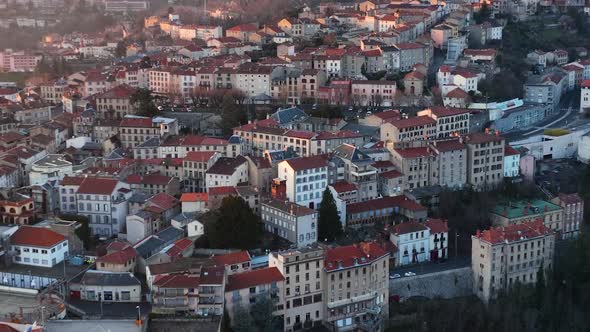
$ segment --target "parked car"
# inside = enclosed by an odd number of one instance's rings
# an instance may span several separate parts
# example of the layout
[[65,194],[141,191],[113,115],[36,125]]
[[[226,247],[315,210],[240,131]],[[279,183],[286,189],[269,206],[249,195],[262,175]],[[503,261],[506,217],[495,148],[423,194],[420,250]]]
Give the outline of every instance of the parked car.
[[393,274],[389,276],[391,277],[388,278],[393,279],[400,278],[401,276],[402,275],[395,273],[397,274]]
[[409,271],[411,272],[407,272],[403,275],[407,277],[413,276],[416,276],[416,273]]

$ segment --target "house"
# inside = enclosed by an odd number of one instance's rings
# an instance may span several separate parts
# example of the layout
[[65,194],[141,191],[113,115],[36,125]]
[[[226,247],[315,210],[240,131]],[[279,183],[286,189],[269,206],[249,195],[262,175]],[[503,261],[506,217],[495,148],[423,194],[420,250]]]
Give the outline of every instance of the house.
[[316,243],[318,234],[317,229],[317,215],[316,211],[304,206],[290,202],[272,199],[261,203],[261,219],[264,224],[265,230],[281,237],[296,245],[298,247],[304,247]]
[[390,221],[395,217],[401,216],[406,219],[419,222],[425,220],[427,216],[427,209],[423,206],[404,195],[399,196],[385,197],[372,200],[350,204],[346,205],[346,223],[347,227],[359,227],[367,225],[372,225],[379,221]]
[[240,155],[234,158],[226,157],[221,157],[206,171],[205,178],[206,188],[232,186],[234,187],[241,183],[248,183],[248,161],[242,156]]
[[116,273],[118,272],[110,272],[89,270],[84,273],[80,283],[80,289],[81,299],[86,301],[105,302],[118,302],[137,303],[141,302],[141,283],[132,273],[126,272]]
[[560,206],[564,209],[564,214],[561,238],[566,239],[574,238],[579,236],[581,224],[583,223],[584,207],[584,202],[578,193],[567,194],[563,193],[560,193],[550,201]]
[[403,80],[404,84],[404,90],[405,94],[409,95],[418,96],[422,96],[424,88],[424,84],[427,77],[421,72],[416,70],[413,70],[405,75]]
[[430,260],[430,230],[425,224],[412,221],[407,222],[403,222],[394,226],[390,232],[390,240],[398,249],[397,256],[395,261],[398,266],[423,262]]
[[121,272],[135,272],[136,260],[138,253],[130,244],[122,242],[116,241],[110,243],[106,248],[106,254],[97,258],[96,261],[96,268],[98,271]]
[[480,190],[497,186],[503,182],[504,174],[503,168],[504,164],[504,148],[505,142],[504,138],[496,134],[488,133],[472,133],[462,138],[462,143],[466,144],[467,148],[467,183]]
[[515,149],[509,145],[506,145],[504,152],[504,177],[511,178],[519,176],[520,172],[520,152]]
[[542,220],[547,228],[554,232],[559,239],[565,230],[563,230],[564,208],[551,202],[539,199],[532,200],[527,200],[500,202],[489,211],[489,216],[494,226],[503,226],[533,222],[537,220]]
[[187,186],[189,190],[195,192],[202,192],[206,191],[206,173],[218,160],[222,155],[221,153],[213,151],[190,151],[183,160],[184,181],[185,189]]
[[178,178],[162,175],[157,173],[147,174],[148,175],[130,174],[124,181],[129,184],[131,189],[135,191],[141,191],[153,195],[163,192],[173,196],[180,193],[180,184]]
[[430,254],[429,261],[433,262],[445,260],[449,257],[448,238],[448,234],[449,230],[447,220],[435,219],[430,218],[423,223],[430,231],[430,237],[429,244]]
[[131,97],[138,90],[125,84],[114,87],[108,90],[99,93],[93,97],[96,103],[97,109],[97,114],[100,119],[115,119],[119,120],[123,118],[127,115],[133,115],[137,112],[135,105],[131,103]]
[[12,262],[16,264],[45,267],[50,268],[62,262],[69,254],[68,241],[64,236],[47,228],[26,226],[22,226],[10,236],[10,242],[12,250],[16,253],[12,258]]

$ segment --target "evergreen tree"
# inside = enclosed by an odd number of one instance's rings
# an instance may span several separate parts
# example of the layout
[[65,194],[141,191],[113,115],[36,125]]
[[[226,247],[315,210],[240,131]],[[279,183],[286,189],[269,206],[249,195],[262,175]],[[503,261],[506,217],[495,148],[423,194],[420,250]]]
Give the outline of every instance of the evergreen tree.
[[221,114],[221,119],[220,126],[225,134],[230,134],[233,132],[233,128],[239,126],[247,121],[247,114],[243,105],[236,103],[236,99],[229,94],[224,94],[220,107]]
[[146,89],[138,89],[131,97],[130,101],[137,109],[137,114],[150,117],[157,116],[158,110],[154,102],[154,99],[152,95],[150,90]]
[[341,235],[343,231],[335,201],[330,190],[326,188],[323,194],[322,201],[319,206],[318,225],[318,239],[321,240],[333,241]]
[[246,309],[242,305],[238,305],[234,310],[234,316],[232,330],[236,332],[255,332],[256,330],[254,325],[254,321]]
[[125,57],[127,54],[126,43],[123,41],[119,41],[117,44],[115,51],[115,56],[121,58],[121,57]]
[[248,249],[256,246],[262,234],[262,229],[257,216],[243,199],[239,197],[230,196],[224,198],[214,220],[205,224],[205,234],[209,240],[209,244],[211,248],[231,248]]

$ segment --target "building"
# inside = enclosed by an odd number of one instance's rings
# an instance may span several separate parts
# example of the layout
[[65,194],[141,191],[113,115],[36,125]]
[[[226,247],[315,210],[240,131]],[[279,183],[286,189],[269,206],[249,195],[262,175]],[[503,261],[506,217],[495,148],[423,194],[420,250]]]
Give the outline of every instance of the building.
[[440,139],[443,138],[456,137],[460,135],[464,135],[468,133],[470,127],[469,123],[470,113],[469,109],[438,107],[432,107],[417,113],[418,116],[428,116],[435,120],[436,120],[436,138]]
[[504,177],[511,178],[518,177],[520,174],[520,152],[513,148],[509,145],[506,145],[504,155]]
[[587,80],[582,81],[581,86],[580,107],[580,112],[584,112],[587,111],[585,110],[590,108],[590,79],[585,79]]
[[141,283],[132,273],[126,272],[121,273],[100,271],[93,270],[89,270],[84,273],[80,283],[80,298],[86,301],[120,303],[120,302],[135,303],[141,302]]
[[383,123],[381,126],[380,136],[382,141],[386,142],[401,143],[419,140],[428,140],[436,137],[437,127],[437,121],[429,116],[420,116],[401,119]]
[[[121,121],[119,129],[121,143],[123,148],[133,148],[140,144],[144,143],[150,139],[155,138],[163,138],[169,135],[178,135],[178,121],[175,119],[160,117],[151,118],[129,115],[125,115]],[[157,155],[157,147],[152,147],[156,152],[151,155]],[[142,156],[133,156],[137,159]]]
[[449,233],[448,223],[446,220],[438,219],[432,219],[430,218],[423,223],[428,228],[430,232],[429,249],[429,261],[433,262],[442,260],[446,260],[449,256],[448,247],[448,231]]
[[576,193],[569,194],[559,193],[556,197],[551,200],[551,202],[561,207],[564,212],[563,224],[560,239],[568,239],[578,237],[581,231],[581,225],[583,224],[584,210],[584,200]]
[[266,268],[229,275],[225,290],[225,307],[232,321],[234,321],[234,316],[238,308],[248,311],[251,306],[262,298],[270,300],[273,306],[273,315],[281,317],[281,321],[285,310],[284,304],[285,284],[285,278],[277,267],[273,267]]
[[450,188],[460,188],[466,185],[467,179],[466,171],[467,163],[467,147],[458,139],[443,140],[433,141],[429,146],[434,156],[431,162],[430,170],[431,172],[431,185],[437,185]]
[[346,227],[358,227],[368,225],[372,225],[376,222],[381,221],[389,222],[394,220],[392,218],[402,216],[408,220],[421,221],[426,220],[427,214],[427,209],[421,205],[404,195],[398,195],[400,196],[384,197],[366,201],[346,205]]
[[377,198],[377,170],[372,166],[373,160],[370,156],[355,146],[350,144],[342,144],[334,150],[332,161],[336,170],[336,181],[344,181],[353,184],[357,190],[357,199],[361,201],[369,200]]
[[107,237],[115,236],[123,230],[127,213],[127,201],[131,196],[132,193],[128,184],[114,179],[98,178],[87,177],[80,185],[76,193],[77,210],[77,214],[85,216],[88,218],[92,234]]
[[121,120],[127,115],[131,115],[135,114],[137,110],[135,105],[131,102],[131,98],[137,89],[124,84],[122,84],[109,89],[94,96],[96,102],[98,119],[114,119]]
[[473,133],[463,137],[463,142],[467,147],[467,183],[477,190],[484,190],[495,187],[503,182],[504,174],[503,168],[504,164],[504,150],[505,140],[501,136],[488,133]]
[[274,267],[278,269],[285,278],[285,302],[284,331],[296,331],[321,325],[324,318],[324,287],[323,283],[324,253],[323,247],[311,246],[302,248],[269,253],[269,267]]
[[359,106],[374,106],[378,107],[385,106],[385,107],[393,105],[395,99],[396,89],[396,85],[395,81],[385,81],[381,80],[377,81],[371,80],[355,80],[351,82],[352,99],[352,103]]
[[389,316],[389,253],[377,243],[368,242],[347,246],[329,248],[325,250],[324,271],[324,323],[335,331],[359,330],[370,331],[380,331],[383,323]]
[[251,257],[248,251],[238,251],[226,254],[212,256],[211,259],[218,265],[224,266],[226,270],[226,274],[228,275],[245,272],[251,270]]
[[96,261],[96,269],[99,271],[122,272],[135,272],[136,262],[138,254],[136,250],[130,244],[117,241],[113,241],[106,248],[106,254],[97,258]]
[[403,222],[394,226],[390,232],[390,241],[397,247],[397,256],[394,260],[397,266],[420,263],[430,260],[430,230],[425,224],[412,221],[407,222]]
[[235,187],[239,184],[244,183],[248,183],[248,163],[247,159],[240,155],[234,158],[226,157],[220,157],[205,173],[205,181],[207,189],[215,187],[226,187],[228,186]]
[[422,187],[430,186],[432,183],[431,175],[436,175],[436,171],[431,171],[431,166],[438,166],[433,162],[434,158],[433,151],[428,147],[412,147],[410,148],[397,148],[391,150],[392,162],[401,173],[403,177],[402,182],[404,186],[404,190],[410,190]]
[[49,229],[41,227],[21,226],[10,238],[11,249],[16,253],[12,258],[12,262],[16,264],[45,267],[50,268],[62,262],[68,255],[68,240],[64,236]]
[[318,234],[317,227],[317,215],[316,211],[307,207],[286,201],[272,199],[261,203],[261,219],[264,224],[265,230],[283,238],[293,243],[299,248],[307,246],[316,243]]
[[33,72],[38,64],[44,57],[40,54],[33,54],[23,51],[14,51],[10,49],[6,49],[2,52],[0,52],[0,71],[7,72]]
[[290,201],[300,205],[306,206],[312,209],[317,209],[321,201],[323,192],[327,186],[328,172],[328,162],[325,156],[314,156],[312,157],[297,158],[283,161],[278,164],[278,177],[282,180],[286,180],[286,196]]
[[73,174],[73,165],[71,161],[66,160],[64,155],[60,154],[50,154],[32,164],[31,170],[29,173],[29,183],[32,185],[42,185],[50,181],[58,181],[64,178],[64,176],[71,175]]
[[543,268],[545,273],[551,270],[553,264],[555,240],[555,234],[543,224],[542,219],[528,223],[511,225],[503,227],[492,228],[484,231],[477,231],[476,235],[472,236],[472,264],[474,292],[478,297],[486,302],[494,298],[502,291],[508,290],[512,286],[518,283],[529,284],[537,282],[539,270]]
[[546,227],[555,232],[557,238],[561,238],[564,224],[564,208],[551,202],[536,199],[528,201],[510,201],[497,204],[490,212],[490,218],[494,226],[506,226],[512,224],[517,224],[526,223],[542,219]]
[[193,192],[202,192],[206,191],[206,172],[219,160],[222,155],[221,153],[213,151],[190,151],[183,160],[184,182],[184,187]]

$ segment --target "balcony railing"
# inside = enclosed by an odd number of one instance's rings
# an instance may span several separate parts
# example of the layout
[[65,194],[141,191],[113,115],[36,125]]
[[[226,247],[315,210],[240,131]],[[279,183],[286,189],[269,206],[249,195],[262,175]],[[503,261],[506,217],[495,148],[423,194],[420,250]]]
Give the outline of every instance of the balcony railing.
[[352,304],[356,302],[368,301],[378,296],[377,292],[371,292],[366,294],[365,294],[355,297],[348,299],[339,300],[331,302],[328,302],[327,306],[331,309],[334,308],[345,305]]

